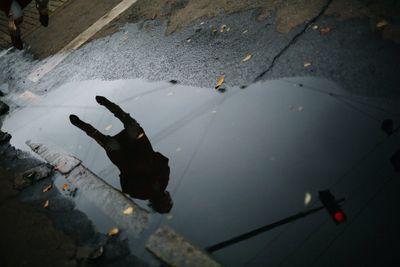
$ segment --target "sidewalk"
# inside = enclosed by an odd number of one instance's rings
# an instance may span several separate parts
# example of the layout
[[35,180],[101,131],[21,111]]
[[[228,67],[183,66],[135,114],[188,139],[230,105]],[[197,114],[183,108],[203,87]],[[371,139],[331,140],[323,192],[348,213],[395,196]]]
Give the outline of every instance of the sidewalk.
[[[48,27],[41,27],[38,21],[38,17],[36,9],[34,5],[34,0],[24,11],[24,22],[22,28],[22,37],[25,44],[34,56],[40,58],[45,58],[58,52],[75,38],[108,12],[122,0],[110,0],[106,1],[96,0],[87,1],[71,0],[50,0],[49,6],[50,12],[50,22]],[[0,17],[0,47],[9,47],[10,43],[7,26],[7,19],[3,13]]]

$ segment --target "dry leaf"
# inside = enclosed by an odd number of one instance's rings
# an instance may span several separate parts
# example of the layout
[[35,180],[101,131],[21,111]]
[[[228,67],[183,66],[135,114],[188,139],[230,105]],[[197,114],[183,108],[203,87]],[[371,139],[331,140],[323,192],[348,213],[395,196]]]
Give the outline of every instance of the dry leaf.
[[377,28],[382,28],[388,25],[388,22],[385,20],[380,20],[376,25]]
[[123,211],[124,216],[125,215],[129,215],[133,213],[134,212],[134,208],[133,207],[129,207],[127,208]]
[[227,26],[225,24],[220,27],[220,32],[222,33],[226,30]]
[[111,236],[115,236],[119,234],[119,229],[117,228],[113,228],[109,230],[108,235]]
[[217,83],[215,87],[215,89],[218,89],[224,82],[224,75],[223,75],[219,77],[217,81]]
[[243,58],[241,62],[245,62],[251,59],[252,55],[250,54],[249,54],[244,58]]
[[321,27],[323,28],[319,28],[321,29],[319,30],[321,35],[324,34],[326,34],[332,31],[333,30],[329,27]]
[[309,205],[312,199],[312,196],[308,191],[305,195],[304,202],[304,206],[305,204],[307,207],[308,203]]
[[311,66],[311,63],[310,62],[306,62],[305,64],[304,62],[304,68],[307,68]]
[[52,184],[48,184],[50,185],[45,186],[42,191],[43,192],[47,192],[52,189]]
[[139,139],[143,137],[144,135],[144,133],[140,133],[136,138],[137,139]]
[[65,190],[63,191],[68,190],[69,186],[69,184],[65,183],[64,182],[62,189]]
[[107,131],[111,129],[112,127],[112,125],[110,124],[104,129]]
[[48,208],[49,204],[49,200],[46,200],[44,204],[43,203],[43,208]]

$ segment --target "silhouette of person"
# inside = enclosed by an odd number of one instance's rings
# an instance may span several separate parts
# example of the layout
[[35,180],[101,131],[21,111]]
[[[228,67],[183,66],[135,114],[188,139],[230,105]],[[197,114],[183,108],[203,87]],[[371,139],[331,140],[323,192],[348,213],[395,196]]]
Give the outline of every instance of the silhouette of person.
[[124,128],[121,132],[114,136],[103,135],[91,125],[82,121],[75,115],[70,114],[69,118],[72,124],[82,130],[104,148],[110,160],[117,166],[120,171],[120,180],[122,191],[128,194],[134,198],[145,200],[149,200],[149,206],[155,211],[159,213],[168,213],[171,209],[173,205],[170,195],[166,188],[168,184],[170,170],[168,164],[168,159],[160,153],[154,151],[149,140],[141,126],[129,114],[124,112],[118,105],[101,96],[96,96],[96,101],[105,107],[115,115],[123,124]]

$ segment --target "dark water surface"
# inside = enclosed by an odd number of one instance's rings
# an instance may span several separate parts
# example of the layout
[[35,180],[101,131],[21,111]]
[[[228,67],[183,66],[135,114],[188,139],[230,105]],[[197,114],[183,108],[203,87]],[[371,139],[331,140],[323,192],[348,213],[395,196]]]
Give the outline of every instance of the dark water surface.
[[[346,226],[335,226],[324,211],[263,234],[215,253],[216,258],[228,266],[294,266],[309,266],[314,262],[330,264],[331,254],[341,249],[345,259],[347,247],[362,246],[366,237],[360,231],[371,232],[367,224],[357,225],[357,214],[366,202],[393,174],[389,159],[400,144],[398,133],[388,138],[380,128],[381,120],[400,115],[397,107],[388,105],[381,99],[363,98],[351,96],[329,81],[309,78],[293,78],[253,84],[245,89],[229,88],[222,94],[212,89],[175,85],[165,82],[147,82],[142,80],[88,81],[66,84],[44,96],[30,97],[4,121],[3,130],[12,134],[12,144],[23,150],[30,150],[25,144],[27,139],[60,148],[82,160],[83,164],[116,188],[120,189],[119,172],[98,144],[70,123],[68,117],[72,112],[106,134],[114,135],[123,129],[122,124],[107,110],[96,103],[95,96],[102,95],[119,105],[141,124],[156,151],[169,158],[170,178],[167,189],[171,194],[174,205],[169,215],[155,215],[149,233],[162,224],[169,225],[193,243],[202,248],[318,205],[318,190],[329,189],[337,196],[347,198],[343,206],[352,224],[328,251],[324,250]],[[98,210],[83,196],[78,194],[76,198],[77,206],[91,218],[99,230],[106,232],[114,222]],[[140,242],[131,241],[133,248],[142,246]],[[146,201],[134,201],[148,209]]]

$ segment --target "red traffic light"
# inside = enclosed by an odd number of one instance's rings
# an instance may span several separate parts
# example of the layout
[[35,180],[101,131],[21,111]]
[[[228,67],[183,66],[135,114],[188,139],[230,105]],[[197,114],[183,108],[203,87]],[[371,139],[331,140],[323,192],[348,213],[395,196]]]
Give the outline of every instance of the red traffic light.
[[335,211],[333,218],[334,216],[334,220],[338,223],[343,223],[346,219],[346,218],[345,214],[341,211],[337,211],[336,213]]
[[340,224],[345,222],[346,220],[346,216],[344,212],[342,210],[338,202],[329,190],[319,191],[319,198],[322,203],[327,211],[330,215],[336,224]]

